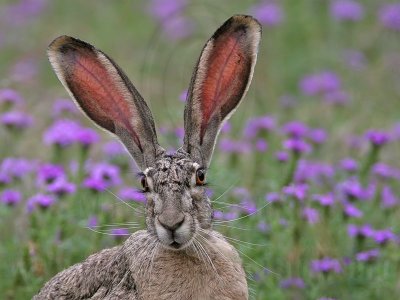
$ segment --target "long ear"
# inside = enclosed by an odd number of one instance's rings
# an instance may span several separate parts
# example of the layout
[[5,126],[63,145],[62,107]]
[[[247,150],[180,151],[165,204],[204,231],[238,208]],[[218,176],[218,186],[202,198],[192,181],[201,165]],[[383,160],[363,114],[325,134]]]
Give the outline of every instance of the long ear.
[[184,150],[190,154],[191,158],[203,166],[208,167],[220,128],[224,120],[228,119],[240,103],[247,91],[252,77],[257,55],[258,48],[261,36],[261,26],[252,16],[236,15],[226,21],[207,42],[203,49],[191,80],[184,118],[185,124]]
[[59,79],[76,103],[91,120],[101,127],[118,136],[142,170],[153,165],[157,156],[164,152],[158,143],[154,123],[150,110],[144,100],[118,65],[105,54],[91,45],[77,39],[66,36],[57,37],[49,46],[48,51],[49,60]]

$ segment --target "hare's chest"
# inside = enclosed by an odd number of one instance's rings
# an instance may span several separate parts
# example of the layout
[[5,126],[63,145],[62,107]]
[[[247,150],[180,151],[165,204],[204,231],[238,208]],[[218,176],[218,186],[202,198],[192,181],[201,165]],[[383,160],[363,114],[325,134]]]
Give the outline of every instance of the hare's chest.
[[170,300],[179,299],[247,299],[247,285],[244,272],[239,261],[237,261],[236,253],[232,256],[225,252],[224,254],[208,251],[208,254],[194,251],[191,255],[180,253],[162,252],[152,258],[148,259],[145,267],[141,267],[134,275],[138,293],[141,299],[166,299]]

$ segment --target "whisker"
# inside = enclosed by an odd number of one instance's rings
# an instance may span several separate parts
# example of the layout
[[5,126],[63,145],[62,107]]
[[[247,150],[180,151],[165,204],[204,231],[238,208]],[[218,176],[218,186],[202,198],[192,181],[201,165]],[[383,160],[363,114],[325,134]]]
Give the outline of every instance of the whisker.
[[118,235],[110,233],[103,232],[93,229],[89,227],[85,227],[85,228],[97,233],[105,235],[116,236],[129,236],[133,233],[122,234],[118,234]]
[[251,213],[241,217],[235,219],[222,221],[218,221],[218,223],[225,223],[232,222],[246,218],[256,214],[266,207],[272,203],[271,201],[269,202],[268,202],[263,206],[255,211]]
[[254,263],[260,267],[264,269],[262,270],[267,270],[269,272],[275,275],[276,276],[281,277],[282,275],[271,270],[260,264],[247,255],[242,251],[236,248],[236,250],[246,257],[247,258],[249,259]]
[[137,222],[132,223],[129,222],[125,223],[118,223],[106,224],[102,225],[90,226],[92,228],[106,227],[110,227],[125,226],[126,224],[126,226],[130,225],[134,226],[135,225],[139,225],[140,227],[140,223],[135,223]]
[[139,210],[139,209],[132,206],[127,202],[126,201],[122,199],[110,190],[108,189],[104,189],[111,194],[120,201],[129,207],[134,211],[140,214],[142,214],[145,212],[141,210]]
[[247,207],[237,204],[225,202],[215,201],[211,201],[214,203],[220,204],[224,204],[226,206],[222,207],[219,207],[219,209],[223,209],[229,207],[237,207],[245,210],[246,208],[247,210]]
[[218,226],[222,226],[224,227],[237,229],[247,231],[251,231],[255,229],[244,228],[236,226],[234,226],[218,223],[218,221],[214,221],[213,224]]
[[239,180],[237,180],[234,184],[230,185],[223,193],[214,200],[212,200],[210,201],[216,203],[216,201],[220,199],[222,197],[233,188],[237,184]]

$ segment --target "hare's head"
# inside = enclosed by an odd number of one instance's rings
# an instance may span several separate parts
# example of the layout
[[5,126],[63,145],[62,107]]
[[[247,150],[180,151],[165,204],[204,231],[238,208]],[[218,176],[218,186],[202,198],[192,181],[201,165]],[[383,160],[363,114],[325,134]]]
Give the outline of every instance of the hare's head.
[[258,22],[250,16],[237,15],[229,19],[217,30],[204,47],[194,71],[190,85],[184,116],[184,145],[175,154],[167,154],[158,143],[153,117],[146,103],[120,67],[104,53],[85,42],[66,36],[59,37],[50,44],[48,51],[50,61],[58,77],[76,103],[88,117],[101,127],[119,137],[142,171],[141,182],[147,197],[146,221],[149,232],[155,234],[163,245],[172,249],[182,249],[189,244],[199,228],[206,230],[211,227],[212,213],[211,203],[205,193],[206,174],[221,125],[235,110],[243,98],[250,84],[256,60],[258,47],[261,35],[261,28]]

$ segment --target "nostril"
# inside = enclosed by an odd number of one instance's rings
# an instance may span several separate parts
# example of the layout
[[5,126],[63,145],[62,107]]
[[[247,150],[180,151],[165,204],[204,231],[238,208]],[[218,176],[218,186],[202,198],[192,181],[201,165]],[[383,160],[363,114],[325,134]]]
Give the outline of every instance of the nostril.
[[176,230],[184,223],[185,217],[183,214],[181,217],[177,219],[177,218],[166,219],[161,216],[158,219],[159,223],[166,229],[172,231],[172,232]]

